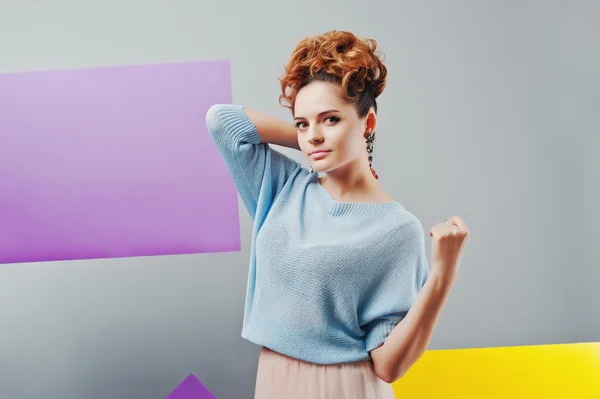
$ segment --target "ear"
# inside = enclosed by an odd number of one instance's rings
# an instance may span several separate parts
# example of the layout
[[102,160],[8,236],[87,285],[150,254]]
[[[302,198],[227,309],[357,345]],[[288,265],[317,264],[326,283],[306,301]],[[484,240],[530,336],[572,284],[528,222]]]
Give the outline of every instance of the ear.
[[375,133],[376,129],[377,122],[377,118],[375,113],[372,109],[367,116],[366,118],[365,129],[365,137],[368,135]]

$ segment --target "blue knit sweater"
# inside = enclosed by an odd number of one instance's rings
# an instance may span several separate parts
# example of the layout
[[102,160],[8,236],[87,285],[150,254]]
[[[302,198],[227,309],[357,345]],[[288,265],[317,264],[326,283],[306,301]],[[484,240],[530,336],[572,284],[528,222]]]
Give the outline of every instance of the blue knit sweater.
[[242,337],[254,343],[294,358],[318,364],[331,364],[369,359],[369,352],[383,343],[392,329],[403,319],[428,276],[429,271],[424,246],[424,230],[418,219],[397,202],[375,204],[338,202],[321,186],[317,175],[302,167],[299,163],[261,142],[257,129],[239,105],[216,104],[206,114],[207,127],[231,174],[242,200],[253,218],[252,243],[242,333]]

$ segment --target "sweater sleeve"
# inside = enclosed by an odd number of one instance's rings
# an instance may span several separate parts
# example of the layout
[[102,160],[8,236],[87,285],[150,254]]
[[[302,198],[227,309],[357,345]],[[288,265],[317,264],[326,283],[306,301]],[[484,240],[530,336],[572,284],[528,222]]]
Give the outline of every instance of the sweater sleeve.
[[424,231],[422,225],[418,219],[412,216],[399,227],[396,239],[390,240],[394,248],[393,254],[382,268],[382,274],[377,286],[373,288],[368,306],[364,308],[362,328],[365,332],[365,342],[367,353],[383,344],[392,330],[406,315],[420,290],[423,286],[429,274],[429,268],[426,256],[424,242]]
[[301,168],[298,162],[272,149],[265,143],[261,143],[259,134],[256,127],[244,111],[244,107],[240,105],[220,104],[215,104],[208,109],[206,116],[206,124],[209,132],[228,168],[243,202],[254,219],[259,208],[268,209],[291,175]]

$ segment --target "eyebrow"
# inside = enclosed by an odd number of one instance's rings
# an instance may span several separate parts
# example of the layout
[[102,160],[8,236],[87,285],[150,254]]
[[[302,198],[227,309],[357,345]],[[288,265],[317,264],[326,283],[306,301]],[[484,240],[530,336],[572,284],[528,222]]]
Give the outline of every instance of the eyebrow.
[[[338,112],[339,113],[340,111],[335,109],[331,109],[329,110],[323,111],[318,114],[317,116],[320,117],[326,114],[334,112]],[[302,119],[306,119],[303,117],[295,117],[294,120]]]

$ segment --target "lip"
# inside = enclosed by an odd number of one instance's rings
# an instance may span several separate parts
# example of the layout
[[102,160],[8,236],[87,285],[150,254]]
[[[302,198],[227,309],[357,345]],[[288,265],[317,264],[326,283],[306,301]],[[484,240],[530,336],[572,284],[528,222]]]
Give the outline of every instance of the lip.
[[308,155],[314,158],[319,159],[325,157],[328,153],[332,152],[329,150],[317,150],[312,152]]

